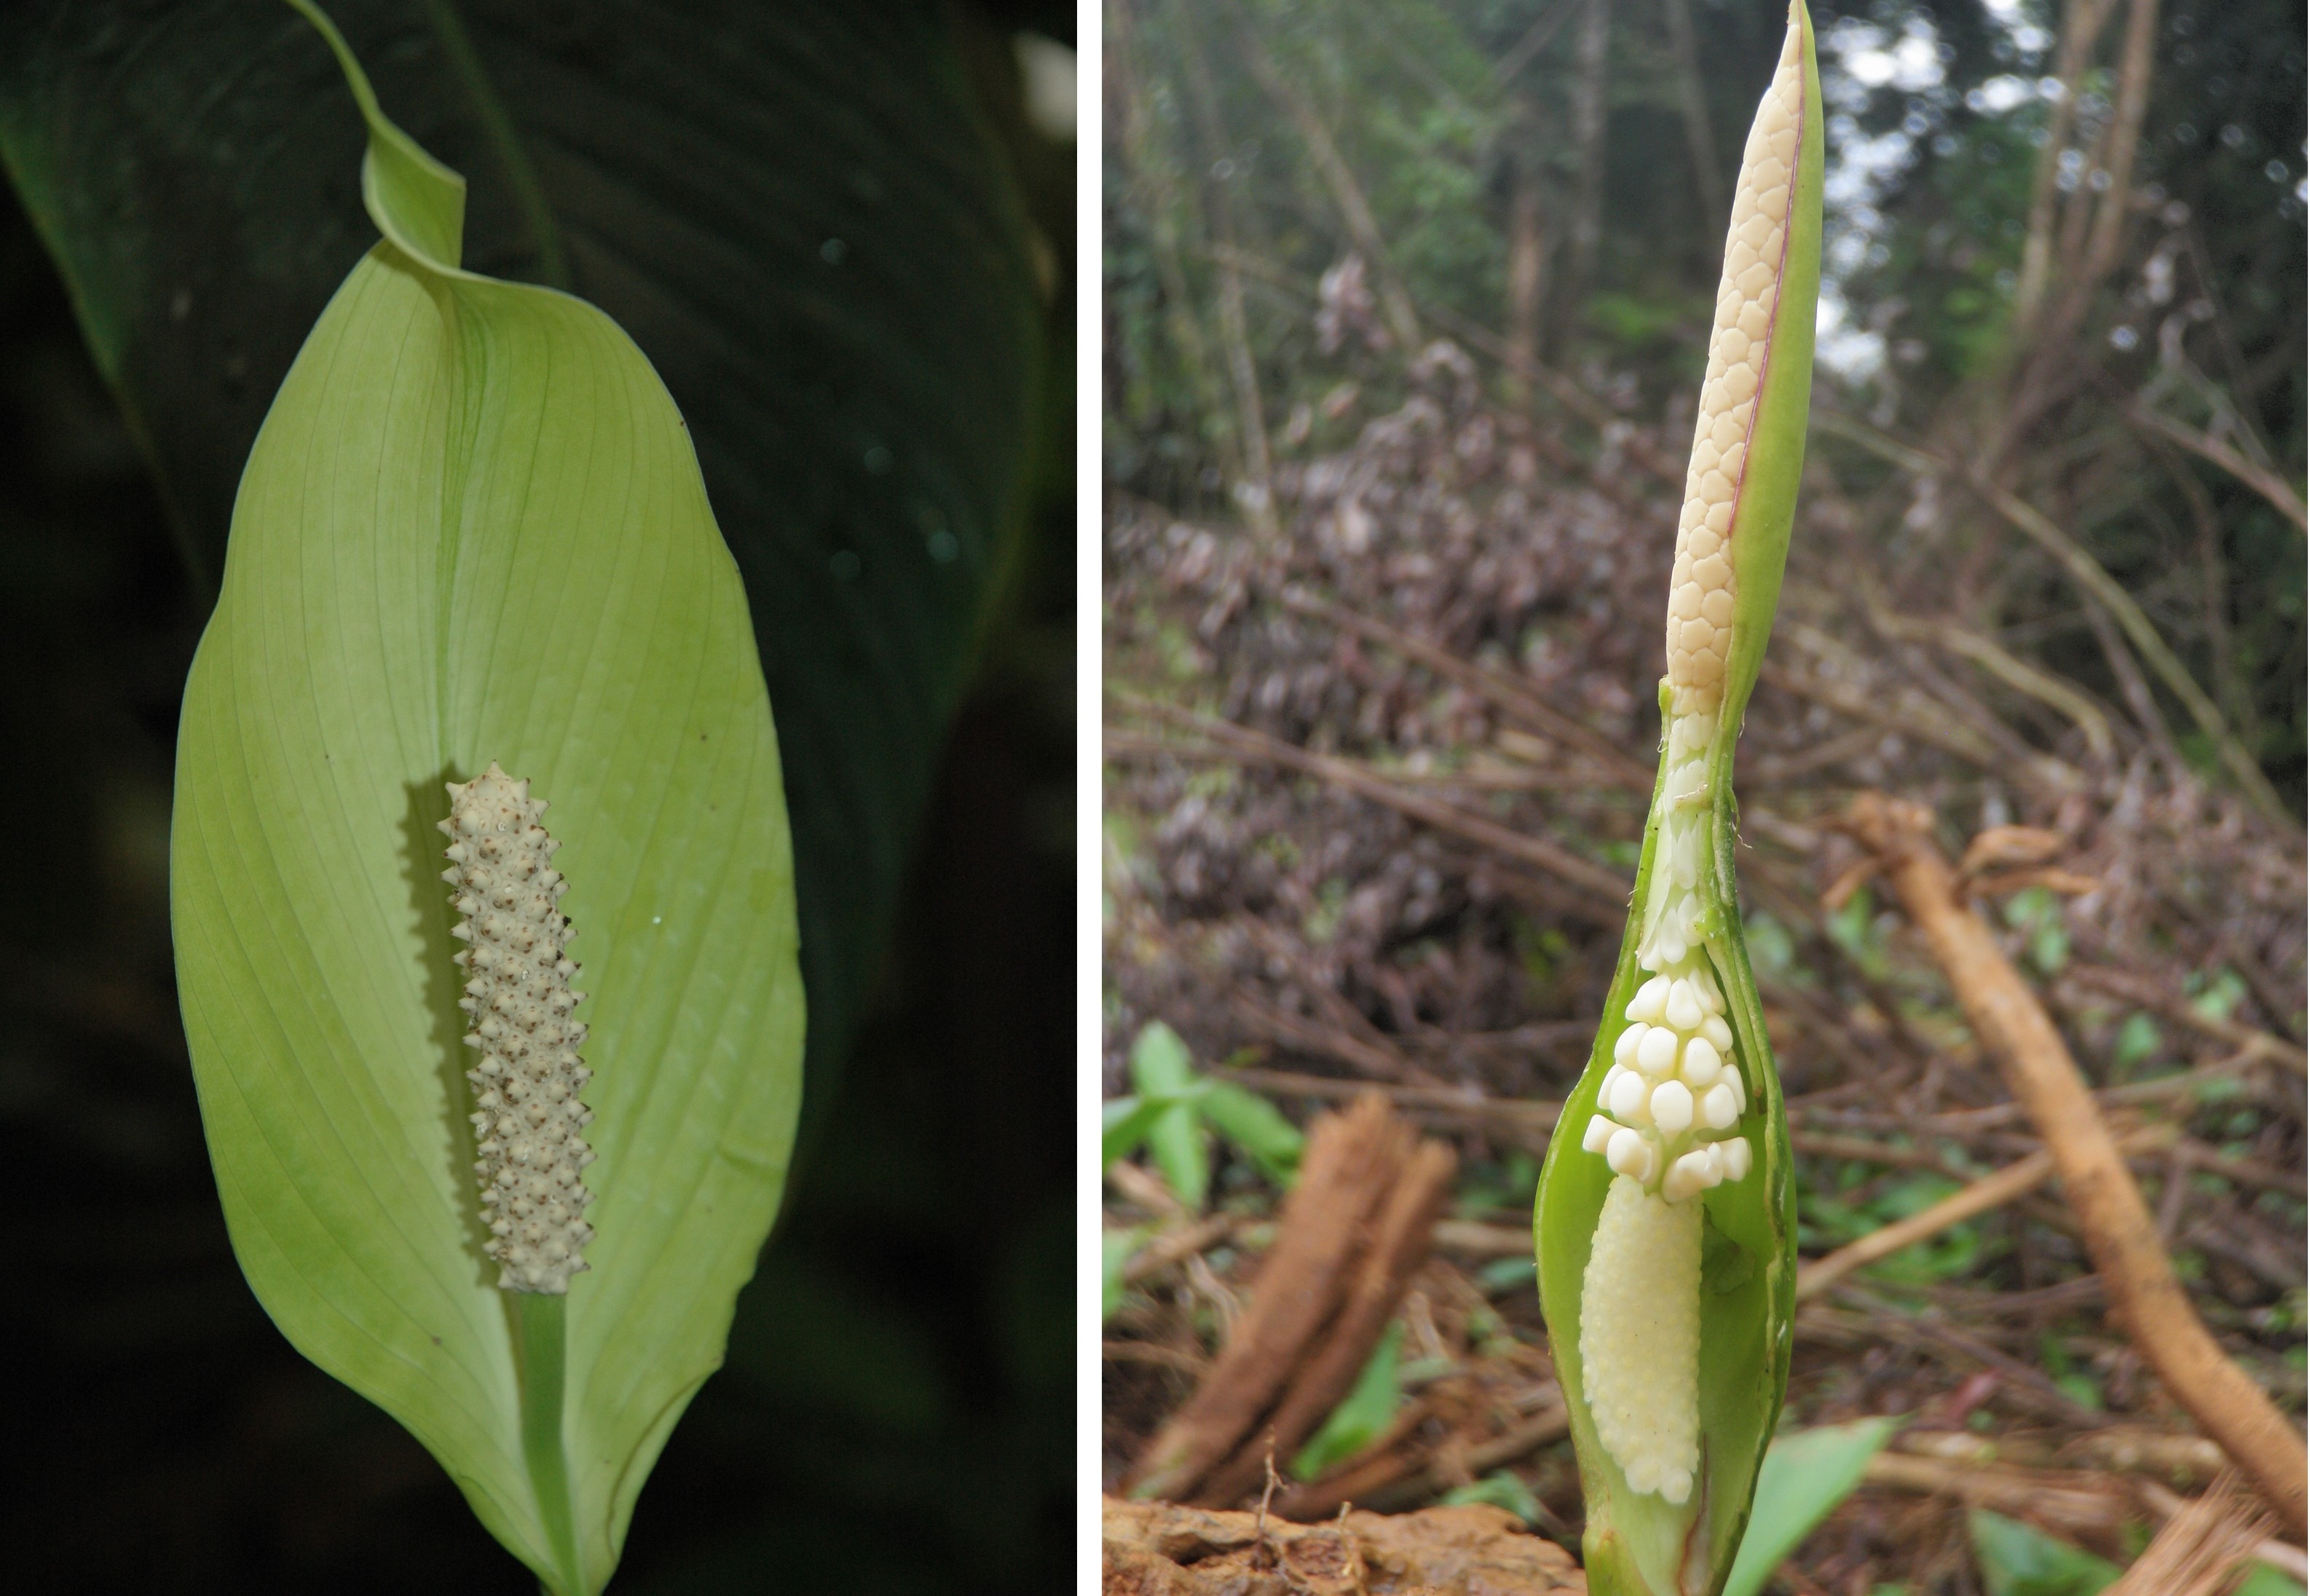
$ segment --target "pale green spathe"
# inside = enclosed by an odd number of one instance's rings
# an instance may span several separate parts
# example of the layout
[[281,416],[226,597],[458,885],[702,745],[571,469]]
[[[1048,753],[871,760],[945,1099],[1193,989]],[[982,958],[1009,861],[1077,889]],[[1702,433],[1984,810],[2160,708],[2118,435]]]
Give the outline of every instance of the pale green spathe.
[[[613,322],[579,299],[456,269],[464,186],[385,121],[333,30],[329,30],[372,128],[363,194],[385,239],[355,267],[310,335],[259,433],[236,503],[223,585],[185,693],[171,846],[172,911],[182,1002],[208,1141],[236,1252],[259,1300],[300,1351],[404,1423],[444,1464],[490,1531],[564,1596],[599,1590],[611,1574],[639,1487],[688,1399],[719,1364],[732,1309],[778,1205],[799,1099],[803,1025],[789,846],[775,735],[741,582],[712,519],[687,431],[647,361]],[[596,1239],[566,1302],[565,1497],[525,1450],[516,1321],[482,1253],[440,835],[445,781],[468,779],[495,759],[550,802],[586,1002]]]

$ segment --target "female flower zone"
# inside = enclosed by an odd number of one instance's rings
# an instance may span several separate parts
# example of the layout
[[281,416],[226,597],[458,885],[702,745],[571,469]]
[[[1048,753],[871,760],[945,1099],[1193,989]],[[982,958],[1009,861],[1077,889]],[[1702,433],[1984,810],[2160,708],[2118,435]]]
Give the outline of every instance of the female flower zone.
[[1572,1406],[1588,1505],[1589,1575],[1594,1591],[1708,1596],[1729,1569],[1785,1383],[1793,1266],[1788,1231],[1786,1131],[1732,896],[1732,753],[1777,600],[1802,457],[1819,268],[1821,154],[1811,20],[1796,0],[1775,73],[1747,140],[1734,200],[1673,565],[1666,628],[1662,763],[1627,942],[1591,1070],[1568,1107],[1560,1145],[1551,1149],[1536,1213],[1544,1308]]

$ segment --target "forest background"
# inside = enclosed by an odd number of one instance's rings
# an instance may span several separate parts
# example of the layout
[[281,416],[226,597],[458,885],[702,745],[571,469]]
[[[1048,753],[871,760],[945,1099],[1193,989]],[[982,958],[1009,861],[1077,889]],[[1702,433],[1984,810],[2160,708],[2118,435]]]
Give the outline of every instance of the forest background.
[[[1733,171],[1785,22],[1769,0],[1108,0],[1105,163],[1106,1092],[1146,1092],[1149,1027],[1168,1025],[1196,1070],[1257,1089],[1298,1121],[1369,1086],[1458,1150],[1454,1213],[1400,1323],[1426,1357],[1363,1460],[1395,1506],[1438,1499],[1472,1448],[1502,1470],[1457,1480],[1568,1541],[1578,1526],[1568,1442],[1499,1450],[1550,1399],[1521,1225],[1549,1120],[1587,1054],[1650,785],[1663,594]],[[1811,439],[1781,616],[1742,748],[1743,893],[1798,1133],[1804,1253],[1854,1241],[2032,1149],[1940,976],[1838,817],[1866,789],[1924,803],[1951,856],[1985,832],[2035,855],[1971,889],[2095,1086],[2254,1171],[2219,1178],[2179,1153],[2135,1161],[2167,1246],[2227,1349],[2300,1423],[2303,1348],[2305,79],[2300,8],[2252,0],[1824,0],[1812,7],[1828,117],[1825,263]],[[1994,1505],[2123,1561],[2158,1521],[2090,1437],[2174,1420],[2100,1303],[2060,1203],[2041,1193],[1958,1226],[1828,1292],[1799,1318],[1797,1421],[1897,1412],[2085,1474],[2105,1506],[2066,1518],[2025,1481]],[[1111,1487],[1196,1384],[1255,1271],[1279,1172],[1223,1128],[1118,1164],[1110,1184],[1106,1457]],[[1868,1486],[1799,1559],[1802,1591],[1982,1589],[1961,1491]],[[2292,1066],[2240,1069],[2236,1036],[2288,1048]]]

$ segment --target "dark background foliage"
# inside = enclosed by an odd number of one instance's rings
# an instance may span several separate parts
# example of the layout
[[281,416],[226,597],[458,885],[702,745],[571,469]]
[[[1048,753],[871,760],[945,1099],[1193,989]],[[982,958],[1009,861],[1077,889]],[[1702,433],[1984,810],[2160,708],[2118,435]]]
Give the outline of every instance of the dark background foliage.
[[[165,909],[168,806],[178,691],[204,619],[215,550],[185,551],[187,516],[172,519],[138,442],[147,425],[116,403],[91,360],[66,289],[13,196],[0,196],[0,726],[11,765],[0,820],[18,845],[0,875],[0,1193],[13,1218],[0,1338],[11,1354],[1,1386],[0,1514],[11,1590],[522,1592],[533,1583],[482,1531],[428,1454],[392,1422],[305,1363],[273,1329],[239,1275],[217,1209],[176,1013]],[[728,1366],[699,1395],[643,1493],[617,1589],[670,1592],[819,1589],[953,1592],[1055,1589],[1070,1563],[1072,1227],[1069,1196],[1070,783],[1072,152],[1027,128],[1009,39],[1021,26],[1072,40],[1070,7],[992,0],[945,17],[1052,267],[1025,528],[1004,568],[942,752],[925,776],[925,823],[881,865],[905,882],[886,949],[850,978],[864,997],[840,1089],[813,1063],[811,1123],[776,1240],[741,1303]],[[486,221],[507,208],[500,175],[471,167],[480,267],[539,276]],[[229,497],[238,458],[203,464],[194,491]],[[937,709],[906,704],[891,733],[936,724]],[[770,466],[708,462],[724,481]]]

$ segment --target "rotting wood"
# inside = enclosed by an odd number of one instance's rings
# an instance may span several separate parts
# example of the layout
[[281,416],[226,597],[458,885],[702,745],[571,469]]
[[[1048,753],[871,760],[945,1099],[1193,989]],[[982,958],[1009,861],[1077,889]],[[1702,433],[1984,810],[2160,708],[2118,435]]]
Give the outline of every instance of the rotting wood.
[[1586,1596],[1585,1578],[1562,1548],[1527,1531],[1511,1514],[1485,1505],[1439,1507],[1394,1516],[1356,1511],[1318,1524],[1298,1524],[1243,1512],[1220,1512],[1106,1497],[1102,1514],[1102,1596],[1379,1596],[1385,1592],[1421,1592],[1423,1596],[1491,1596],[1512,1590],[1521,1596]]
[[2106,1285],[2113,1316],[2175,1399],[2245,1471],[2288,1529],[2299,1533],[2310,1505],[2310,1467],[2301,1435],[2280,1416],[2264,1392],[2222,1351],[2201,1322],[2158,1239],[2154,1221],[2061,1036],[1984,924],[1959,897],[1954,874],[1931,837],[1931,811],[1878,794],[1862,794],[1843,817],[1845,828],[1883,860],[1885,877],[1934,953],[1969,1022],[2045,1140],[2088,1249]]

